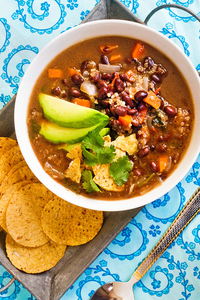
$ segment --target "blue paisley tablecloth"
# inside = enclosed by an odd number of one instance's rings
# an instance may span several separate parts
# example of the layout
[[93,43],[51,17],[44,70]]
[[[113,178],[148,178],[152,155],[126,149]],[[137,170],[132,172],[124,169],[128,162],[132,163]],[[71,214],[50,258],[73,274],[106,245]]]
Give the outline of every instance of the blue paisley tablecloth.
[[[28,66],[40,50],[51,40],[62,32],[79,24],[97,4],[99,0],[0,0],[0,110],[5,106],[17,91],[21,80]],[[60,300],[88,300],[94,291],[105,282],[115,281],[127,281],[139,264],[147,255],[166,230],[187,201],[200,184],[200,155],[190,171],[179,184],[161,198],[146,206],[142,210],[99,256],[64,295]],[[158,260],[147,273],[134,287],[135,299],[140,300],[156,299],[169,300],[196,300],[200,299],[200,213],[195,218]],[[200,71],[200,24],[194,17],[179,9],[167,8],[159,11],[151,18],[147,25],[154,28],[175,42],[191,60],[195,68]],[[120,0],[125,6],[143,21],[152,9],[164,4],[177,4],[190,9],[200,16],[200,0]],[[13,285],[0,294],[0,299],[8,300],[12,299],[29,300],[36,299],[16,280]],[[0,289],[13,277],[0,264]]]

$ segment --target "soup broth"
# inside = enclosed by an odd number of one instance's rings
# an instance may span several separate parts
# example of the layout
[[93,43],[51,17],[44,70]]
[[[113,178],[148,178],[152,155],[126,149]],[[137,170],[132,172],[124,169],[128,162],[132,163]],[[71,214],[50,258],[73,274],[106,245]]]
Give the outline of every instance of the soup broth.
[[[165,55],[149,45],[129,38],[116,36],[107,36],[84,41],[65,50],[52,60],[39,77],[33,89],[30,101],[27,120],[30,139],[35,154],[46,172],[57,181],[75,192],[89,197],[108,200],[134,197],[145,193],[163,182],[177,166],[189,144],[191,136],[194,118],[193,102],[189,88],[176,66]],[[57,122],[44,113],[44,108],[39,100],[39,95],[49,95],[58,100],[75,104],[74,111],[78,105],[95,110],[109,117],[105,131],[92,130],[79,141],[66,143],[48,139],[41,131],[42,125],[47,123],[53,125]]]

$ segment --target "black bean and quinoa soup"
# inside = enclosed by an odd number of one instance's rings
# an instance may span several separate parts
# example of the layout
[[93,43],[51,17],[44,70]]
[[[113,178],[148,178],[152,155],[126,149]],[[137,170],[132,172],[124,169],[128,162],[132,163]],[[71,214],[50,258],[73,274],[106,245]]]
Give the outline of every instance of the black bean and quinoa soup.
[[[56,180],[75,192],[92,198],[113,200],[137,196],[145,193],[161,183],[172,173],[183,156],[191,137],[194,116],[193,105],[189,88],[175,65],[163,54],[150,46],[139,41],[123,37],[109,36],[84,41],[67,49],[56,57],[41,74],[35,86],[30,100],[28,118],[29,133],[32,146],[40,162],[46,171]],[[110,129],[108,134],[102,137],[104,143],[102,147],[106,147],[117,153],[116,157],[104,164],[87,163],[87,158],[83,153],[82,143],[78,143],[77,158],[70,154],[71,152],[46,139],[40,132],[40,125],[45,117],[37,97],[41,92],[59,99],[95,109],[110,117],[106,127]],[[116,179],[109,169],[113,161],[117,161],[120,156],[121,164],[114,166],[113,174],[117,170],[121,171],[121,181]],[[98,156],[96,152],[85,144],[85,149],[92,154]],[[68,169],[70,165],[75,173],[70,177]],[[121,170],[122,165],[126,165],[125,169]],[[116,141],[119,137],[119,148]]]

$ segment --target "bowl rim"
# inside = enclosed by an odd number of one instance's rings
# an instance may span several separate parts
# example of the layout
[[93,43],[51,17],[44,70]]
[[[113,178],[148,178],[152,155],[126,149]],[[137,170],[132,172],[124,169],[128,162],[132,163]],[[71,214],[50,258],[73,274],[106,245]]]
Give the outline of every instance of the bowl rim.
[[[196,141],[197,137],[197,130],[200,126],[200,118],[197,118],[197,111],[195,108],[195,123],[193,127],[193,131],[190,144],[184,156],[178,166],[166,180],[162,184],[143,195],[121,200],[100,200],[76,194],[65,187],[58,183],[47,174],[37,159],[35,155],[29,140],[26,123],[28,103],[27,98],[29,99],[37,77],[38,63],[40,66],[39,76],[47,64],[55,57],[54,52],[57,55],[62,52],[65,48],[67,38],[71,37],[69,48],[76,40],[76,43],[80,42],[86,38],[88,39],[100,36],[99,32],[102,32],[101,36],[105,35],[109,36],[116,32],[114,35],[131,37],[139,40],[139,36],[142,32],[144,35],[141,39],[144,43],[148,43],[162,52],[164,52],[154,45],[159,41],[164,48],[165,54],[169,57],[171,52],[174,56],[175,61],[171,59],[175,64],[185,62],[179,69],[188,83],[191,75],[193,79],[190,83],[191,89],[191,93],[194,99],[193,90],[194,89],[200,92],[200,81],[197,73],[192,63],[176,44],[160,33],[153,29],[144,25],[129,21],[109,19],[110,20],[101,20],[93,21],[76,26],[61,34],[48,43],[35,57],[28,68],[20,84],[16,99],[14,113],[14,120],[16,135],[21,151],[28,165],[36,176],[47,188],[60,197],[76,205],[95,210],[112,211],[121,211],[131,209],[145,205],[159,198],[176,186],[179,182],[186,174],[192,166],[198,156],[200,149],[200,137],[198,145]],[[63,49],[58,52],[58,44],[64,40]],[[109,32],[104,30],[109,26]],[[198,111],[200,111],[200,104],[198,104]],[[184,72],[188,72],[186,78]],[[123,33],[126,28],[126,34]],[[197,100],[194,105],[197,106]]]

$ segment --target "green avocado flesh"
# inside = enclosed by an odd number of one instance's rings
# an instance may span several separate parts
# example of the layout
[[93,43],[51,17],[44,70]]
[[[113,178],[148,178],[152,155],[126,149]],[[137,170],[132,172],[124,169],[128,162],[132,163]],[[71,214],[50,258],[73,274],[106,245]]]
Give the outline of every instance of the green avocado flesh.
[[73,128],[88,128],[92,126],[102,122],[106,122],[105,126],[109,121],[109,117],[103,114],[96,110],[89,108],[77,105],[72,103],[46,94],[40,93],[39,96],[39,102],[43,110],[45,117],[50,121],[64,127]]
[[[58,149],[63,149],[67,151],[69,151],[76,146],[81,144],[81,142],[73,144],[62,144],[58,146]],[[102,137],[108,134],[109,134],[110,130],[110,128],[105,128],[101,129],[99,133]]]
[[46,121],[44,121],[40,124],[41,128],[39,133],[45,137],[48,140],[56,144],[61,143],[73,144],[82,141],[82,140],[88,133],[88,132],[92,131],[97,128],[100,130],[106,126],[107,122],[102,122],[93,126],[86,128],[69,128],[61,127],[57,124]]

